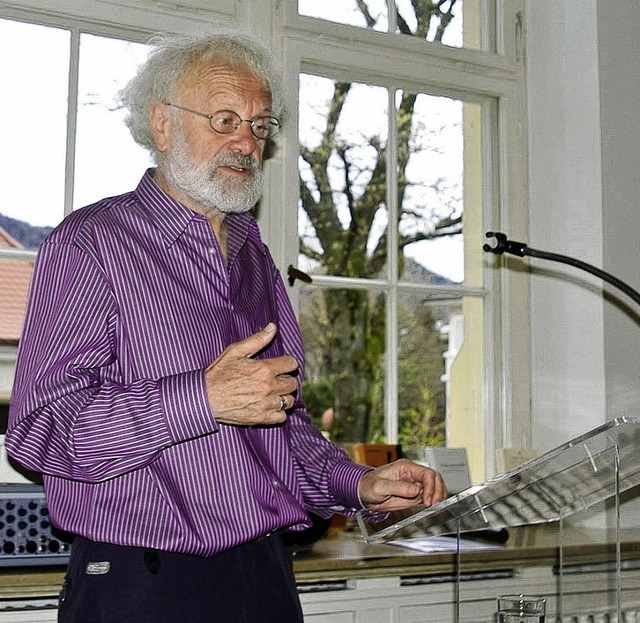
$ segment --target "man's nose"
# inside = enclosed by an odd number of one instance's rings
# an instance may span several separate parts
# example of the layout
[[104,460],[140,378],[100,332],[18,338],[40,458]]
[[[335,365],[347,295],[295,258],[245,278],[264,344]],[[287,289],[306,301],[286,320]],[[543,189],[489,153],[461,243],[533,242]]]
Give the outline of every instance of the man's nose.
[[253,135],[251,127],[251,122],[247,120],[242,120],[239,124],[236,130],[232,134],[232,139],[236,146],[235,148],[244,155],[249,155],[255,152],[260,144],[264,142]]

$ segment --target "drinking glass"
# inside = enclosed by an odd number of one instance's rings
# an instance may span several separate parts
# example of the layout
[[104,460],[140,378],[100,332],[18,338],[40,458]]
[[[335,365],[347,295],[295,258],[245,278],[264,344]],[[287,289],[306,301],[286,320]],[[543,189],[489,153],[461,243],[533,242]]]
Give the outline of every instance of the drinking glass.
[[504,595],[498,597],[498,606],[497,623],[545,623],[546,600],[544,597],[531,595],[519,594],[521,595]]

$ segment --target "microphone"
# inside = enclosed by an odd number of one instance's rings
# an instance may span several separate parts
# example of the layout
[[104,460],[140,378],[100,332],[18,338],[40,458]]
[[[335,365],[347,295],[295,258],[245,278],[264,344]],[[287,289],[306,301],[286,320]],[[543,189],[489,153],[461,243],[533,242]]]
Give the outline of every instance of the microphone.
[[568,256],[548,252],[535,249],[521,242],[509,240],[505,234],[500,232],[486,232],[486,238],[495,238],[496,242],[494,246],[487,244],[483,244],[483,251],[490,252],[499,255],[506,253],[521,257],[529,256],[559,262],[578,268],[598,277],[617,288],[628,296],[640,306],[640,294],[624,282],[609,273],[582,261]]

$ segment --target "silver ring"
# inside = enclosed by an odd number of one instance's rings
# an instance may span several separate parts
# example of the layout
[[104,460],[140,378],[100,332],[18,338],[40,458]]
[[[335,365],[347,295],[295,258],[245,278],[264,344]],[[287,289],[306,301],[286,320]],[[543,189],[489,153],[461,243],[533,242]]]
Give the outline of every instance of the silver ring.
[[286,405],[286,399],[282,396],[281,395],[279,396],[280,402],[279,410],[282,411],[285,409]]

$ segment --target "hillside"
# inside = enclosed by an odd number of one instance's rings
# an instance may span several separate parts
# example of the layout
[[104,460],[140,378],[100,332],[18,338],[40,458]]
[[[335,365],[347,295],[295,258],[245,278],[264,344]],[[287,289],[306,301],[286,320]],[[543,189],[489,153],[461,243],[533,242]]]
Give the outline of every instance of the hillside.
[[26,249],[36,250],[41,243],[52,230],[52,227],[45,227],[33,226],[29,223],[6,216],[0,212],[0,227],[4,229],[9,235],[20,243]]

